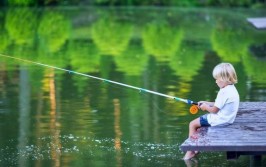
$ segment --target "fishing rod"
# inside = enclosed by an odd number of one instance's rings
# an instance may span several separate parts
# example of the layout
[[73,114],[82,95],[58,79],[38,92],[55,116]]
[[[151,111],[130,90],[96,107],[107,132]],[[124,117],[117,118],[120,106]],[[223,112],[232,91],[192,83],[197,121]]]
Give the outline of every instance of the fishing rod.
[[29,63],[46,67],[63,71],[65,71],[71,74],[71,73],[87,77],[95,79],[114,84],[138,90],[141,92],[144,92],[153,94],[176,100],[176,101],[180,101],[186,103],[193,106],[190,107],[190,113],[192,114],[196,114],[198,111],[198,106],[197,108],[198,103],[191,100],[168,95],[150,90],[145,89],[118,82],[102,78],[86,74],[70,70],[53,66],[32,61],[25,59],[18,58],[2,54],[0,54],[0,56],[13,59],[18,60]]

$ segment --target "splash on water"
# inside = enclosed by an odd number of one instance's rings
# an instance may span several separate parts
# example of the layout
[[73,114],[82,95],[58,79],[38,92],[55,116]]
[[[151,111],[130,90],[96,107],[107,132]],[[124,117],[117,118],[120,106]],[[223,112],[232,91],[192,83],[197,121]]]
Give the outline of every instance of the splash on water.
[[[119,140],[119,147],[116,145],[117,143],[116,139],[108,138],[102,138],[102,139],[90,137],[82,136],[76,136],[72,134],[67,135],[63,135],[55,137],[53,136],[47,136],[38,138],[34,143],[28,144],[23,146],[18,144],[13,140],[8,141],[10,146],[0,148],[0,164],[17,165],[20,159],[24,159],[28,161],[35,161],[52,160],[56,157],[78,156],[82,155],[88,158],[98,157],[102,158],[105,156],[111,157],[116,155],[119,153],[123,157],[129,159],[136,159],[148,161],[151,161],[163,159],[181,159],[177,155],[179,151],[179,145],[177,144],[173,145],[169,144],[155,143],[131,142],[123,141]],[[26,143],[30,143],[29,141]]]

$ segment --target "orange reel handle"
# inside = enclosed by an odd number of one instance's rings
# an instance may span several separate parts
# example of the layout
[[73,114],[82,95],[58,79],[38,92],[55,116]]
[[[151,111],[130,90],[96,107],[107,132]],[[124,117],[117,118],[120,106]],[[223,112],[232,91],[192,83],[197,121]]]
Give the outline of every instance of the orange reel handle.
[[198,109],[197,105],[193,105],[189,108],[191,109],[189,110],[191,114],[197,114],[199,109]]

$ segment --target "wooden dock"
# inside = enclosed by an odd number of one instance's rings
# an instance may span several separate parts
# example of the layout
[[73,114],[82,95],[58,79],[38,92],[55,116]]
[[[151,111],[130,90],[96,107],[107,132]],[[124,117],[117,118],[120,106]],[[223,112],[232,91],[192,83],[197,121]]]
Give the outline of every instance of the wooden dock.
[[237,116],[234,123],[230,125],[225,126],[207,127],[201,128],[195,133],[199,137],[196,139],[187,139],[180,147],[181,150],[185,152],[190,150],[191,151],[208,151],[227,152],[227,159],[235,159],[242,155],[253,155],[259,158],[266,153],[266,102],[241,102]]

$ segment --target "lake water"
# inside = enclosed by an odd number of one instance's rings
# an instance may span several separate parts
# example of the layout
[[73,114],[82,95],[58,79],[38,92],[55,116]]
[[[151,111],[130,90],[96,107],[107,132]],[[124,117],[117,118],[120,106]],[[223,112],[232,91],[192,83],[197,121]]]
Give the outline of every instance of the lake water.
[[[102,8],[69,7],[38,9],[28,8],[0,9],[0,120],[0,166],[116,166],[187,166],[181,159],[185,153],[180,151],[179,147],[188,136],[188,125],[190,121],[205,113],[201,111],[195,115],[189,113],[189,105],[167,98],[158,96],[69,72],[60,69],[72,70],[77,72],[115,81],[177,97],[198,101],[203,100],[214,101],[218,88],[212,76],[212,70],[215,65],[224,61],[232,63],[236,69],[239,81],[236,86],[240,94],[241,101],[266,101],[266,30],[256,30],[245,20],[250,17],[261,17],[266,15],[266,10],[226,9],[209,9],[201,8],[187,9],[165,8]],[[249,156],[242,156],[237,160],[227,162],[225,152],[202,152],[192,166],[250,166]],[[264,156],[261,163],[266,166],[266,160]]]

